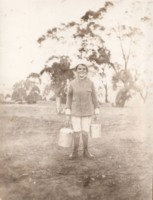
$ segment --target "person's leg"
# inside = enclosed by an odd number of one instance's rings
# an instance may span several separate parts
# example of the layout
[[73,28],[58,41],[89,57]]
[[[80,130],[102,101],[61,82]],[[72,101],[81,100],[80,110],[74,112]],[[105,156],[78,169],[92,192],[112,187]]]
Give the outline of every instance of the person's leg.
[[88,133],[84,131],[82,133],[83,146],[84,146],[83,152],[83,156],[87,158],[90,158],[91,159],[95,157],[89,152],[88,141]]
[[91,117],[83,117],[81,121],[82,127],[82,134],[83,148],[83,156],[87,158],[90,158],[91,159],[95,157],[90,153],[89,152],[88,139],[88,135],[90,131]]
[[73,130],[74,130],[73,137],[74,142],[73,146],[74,144],[73,148],[73,152],[69,155],[69,159],[73,160],[74,159],[78,158],[78,151],[80,139],[81,125],[81,121],[79,117],[76,117],[72,116],[71,118]]
[[74,141],[73,152],[69,155],[69,159],[73,160],[74,159],[78,158],[78,152],[80,137],[80,132],[75,132],[73,134],[75,135],[73,137]]

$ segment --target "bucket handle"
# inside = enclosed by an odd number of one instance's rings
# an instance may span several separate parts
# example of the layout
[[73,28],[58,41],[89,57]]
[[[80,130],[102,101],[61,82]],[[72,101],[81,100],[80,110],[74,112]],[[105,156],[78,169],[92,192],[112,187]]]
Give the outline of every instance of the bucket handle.
[[65,123],[65,127],[68,128],[72,129],[73,127],[72,128],[72,123],[70,122],[71,123],[66,124],[68,123]]
[[70,123],[65,123],[64,127],[67,128],[69,128],[73,130],[73,127],[71,121],[68,122]]
[[93,119],[94,123],[96,123],[98,120],[96,115],[95,114]]

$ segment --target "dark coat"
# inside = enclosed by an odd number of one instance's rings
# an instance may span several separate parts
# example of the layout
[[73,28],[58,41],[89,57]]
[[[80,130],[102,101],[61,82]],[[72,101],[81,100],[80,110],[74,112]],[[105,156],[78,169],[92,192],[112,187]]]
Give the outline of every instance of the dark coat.
[[70,109],[71,111],[71,115],[74,116],[80,116],[78,117],[85,116],[90,116],[94,113],[94,109],[99,107],[96,95],[95,88],[93,82],[89,79],[88,78],[82,79],[77,78],[70,82],[69,88],[67,94],[66,109]]

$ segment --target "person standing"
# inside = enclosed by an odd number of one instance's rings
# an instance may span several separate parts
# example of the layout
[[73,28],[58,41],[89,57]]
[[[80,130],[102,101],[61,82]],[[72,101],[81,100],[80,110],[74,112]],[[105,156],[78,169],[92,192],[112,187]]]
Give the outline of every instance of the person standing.
[[75,67],[76,73],[76,78],[72,81],[69,84],[67,95],[65,111],[65,113],[67,117],[67,123],[71,120],[74,133],[74,145],[73,152],[70,154],[69,159],[74,159],[78,158],[78,151],[80,139],[80,135],[82,135],[83,147],[83,156],[91,159],[95,157],[89,152],[88,147],[88,135],[89,135],[92,116],[93,114],[98,115],[99,113],[99,107],[96,94],[95,88],[93,82],[87,77],[88,71],[88,67],[84,64],[80,64]]

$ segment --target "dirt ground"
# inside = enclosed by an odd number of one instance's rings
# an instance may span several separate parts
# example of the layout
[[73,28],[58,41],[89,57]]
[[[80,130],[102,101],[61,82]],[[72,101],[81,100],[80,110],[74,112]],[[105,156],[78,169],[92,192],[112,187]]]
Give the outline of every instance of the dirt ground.
[[0,110],[0,200],[152,200],[152,187],[153,145],[153,128],[151,107],[127,106],[124,108],[119,108],[103,105],[101,107],[101,112],[99,119],[102,125],[102,138],[89,140],[90,151],[97,157],[93,160],[88,160],[82,157],[82,141],[80,144],[79,152],[80,158],[75,161],[68,160],[68,156],[72,148],[64,148],[58,146],[59,129],[64,126],[65,120],[65,115],[56,115],[55,108],[55,102],[50,102],[46,104],[26,105],[9,104],[7,105],[1,105]]

